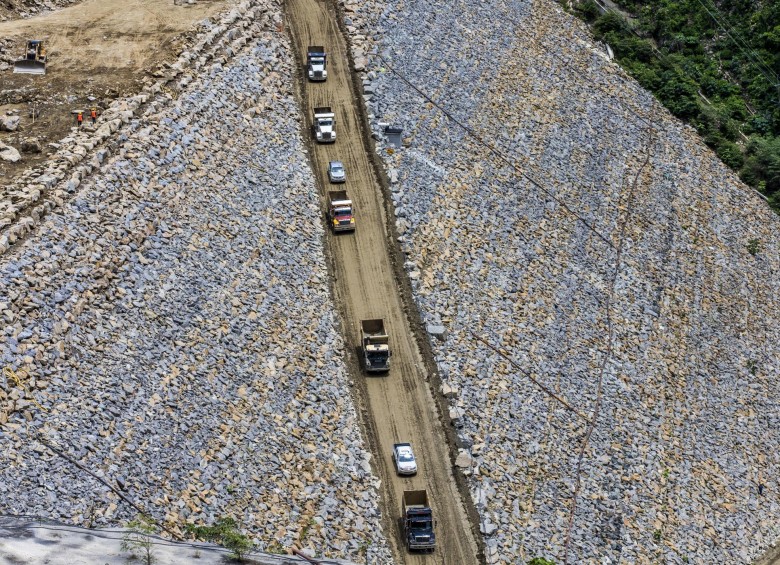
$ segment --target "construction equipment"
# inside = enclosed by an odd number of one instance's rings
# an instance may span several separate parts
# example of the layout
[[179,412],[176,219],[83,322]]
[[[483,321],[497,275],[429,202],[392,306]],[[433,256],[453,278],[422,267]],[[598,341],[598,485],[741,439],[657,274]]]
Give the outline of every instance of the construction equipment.
[[427,490],[418,490],[414,491],[404,491],[402,503],[402,518],[405,542],[408,550],[434,551],[435,545],[434,523],[431,509],[428,504]]
[[307,76],[310,81],[327,81],[326,58],[326,54],[323,46],[309,46],[307,50]]
[[346,191],[328,191],[329,201],[329,205],[328,216],[330,225],[334,232],[349,231],[354,231],[356,227],[353,215],[352,201],[347,196]]
[[28,40],[24,58],[17,60],[14,64],[14,73],[31,74],[46,74],[46,54],[43,40]]
[[335,124],[335,116],[330,107],[314,107],[314,117],[312,126],[313,134],[318,143],[332,143],[336,141]]
[[389,358],[391,354],[388,343],[389,339],[384,327],[384,323],[382,319],[372,319],[368,320],[361,320],[361,349],[362,347],[365,370],[369,372],[379,372],[388,371],[390,368]]

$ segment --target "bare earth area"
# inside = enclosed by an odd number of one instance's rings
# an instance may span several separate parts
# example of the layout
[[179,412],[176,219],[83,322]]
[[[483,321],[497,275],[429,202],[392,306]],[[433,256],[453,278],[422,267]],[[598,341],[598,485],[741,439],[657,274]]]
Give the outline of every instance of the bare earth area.
[[[0,40],[5,46],[0,58],[8,63],[20,57],[27,39],[45,39],[49,61],[46,76],[13,74],[12,66],[0,72],[0,115],[17,112],[21,119],[17,131],[0,133],[0,142],[13,147],[21,152],[21,160],[15,163],[0,161],[0,177],[3,185],[7,185],[24,170],[41,163],[55,149],[47,145],[66,136],[75,124],[74,110],[87,110],[92,106],[103,108],[116,98],[131,95],[138,91],[145,77],[159,73],[163,62],[175,58],[199,22],[216,14],[231,4],[225,0],[204,0],[192,5],[175,6],[173,1],[131,0],[118,4],[109,0],[88,0],[74,6],[34,18],[0,23]],[[41,150],[20,151],[25,140],[37,142]]]

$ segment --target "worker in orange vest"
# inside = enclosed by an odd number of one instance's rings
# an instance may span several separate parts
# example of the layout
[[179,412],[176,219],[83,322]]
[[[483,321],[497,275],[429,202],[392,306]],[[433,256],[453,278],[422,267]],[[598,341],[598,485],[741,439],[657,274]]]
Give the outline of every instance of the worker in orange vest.
[[77,122],[77,126],[80,128],[82,126],[83,120],[83,113],[82,111],[78,111],[76,117]]
[[92,107],[91,110],[90,115],[92,122],[93,126],[96,122],[97,115],[97,111],[96,107]]

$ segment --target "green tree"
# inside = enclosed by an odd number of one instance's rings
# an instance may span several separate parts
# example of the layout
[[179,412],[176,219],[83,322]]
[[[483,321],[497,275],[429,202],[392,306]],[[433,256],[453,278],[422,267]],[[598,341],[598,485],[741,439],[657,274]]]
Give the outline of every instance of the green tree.
[[154,551],[154,546],[151,536],[156,533],[156,527],[153,519],[148,516],[142,515],[129,522],[125,526],[128,530],[124,535],[122,540],[121,547],[122,551],[131,553],[131,558],[140,558],[145,565],[154,565],[157,561]]
[[747,150],[748,156],[741,172],[746,182],[755,186],[762,182],[766,193],[771,194],[780,191],[780,137],[769,137],[753,136]]
[[[746,183],[766,194],[771,205],[780,211],[780,64],[780,1],[728,0],[614,0],[622,12],[631,14],[630,19],[612,9],[598,16],[592,0],[574,0],[574,11],[591,24],[595,38],[611,46],[619,63],[675,115],[693,125],[726,165],[734,169]],[[744,134],[751,138],[743,144]]]

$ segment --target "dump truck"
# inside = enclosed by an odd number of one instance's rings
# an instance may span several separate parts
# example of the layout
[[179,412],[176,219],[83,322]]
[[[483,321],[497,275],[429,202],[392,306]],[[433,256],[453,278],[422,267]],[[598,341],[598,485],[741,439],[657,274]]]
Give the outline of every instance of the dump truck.
[[326,57],[327,57],[323,46],[308,46],[307,53],[307,76],[310,81],[327,81]]
[[389,358],[391,354],[389,347],[389,338],[385,330],[383,319],[370,319],[368,320],[361,320],[361,348],[362,348],[365,370],[369,372],[383,372],[390,370],[390,363]]
[[354,231],[356,227],[353,215],[353,209],[352,202],[348,197],[346,191],[329,191],[329,207],[328,216],[330,225],[334,232],[349,231]]
[[14,63],[13,73],[32,74],[46,74],[46,53],[43,40],[28,40],[26,46],[25,54],[23,58],[18,60]]
[[335,115],[330,107],[315,107],[312,128],[314,137],[318,143],[330,143],[335,142],[336,138],[335,127]]
[[406,546],[409,551],[434,551],[435,544],[434,522],[426,490],[415,490],[413,491],[404,491],[402,503],[402,513],[403,529]]

